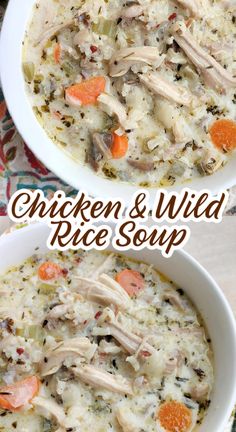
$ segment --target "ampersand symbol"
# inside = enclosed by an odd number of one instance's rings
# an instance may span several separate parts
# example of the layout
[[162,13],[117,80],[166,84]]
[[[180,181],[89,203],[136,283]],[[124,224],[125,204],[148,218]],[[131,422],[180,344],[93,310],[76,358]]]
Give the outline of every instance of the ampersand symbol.
[[144,219],[148,215],[147,213],[148,211],[147,206],[145,203],[146,198],[147,200],[147,196],[145,192],[142,192],[137,195],[135,199],[133,208],[130,210],[129,215],[130,218],[135,219],[139,218]]

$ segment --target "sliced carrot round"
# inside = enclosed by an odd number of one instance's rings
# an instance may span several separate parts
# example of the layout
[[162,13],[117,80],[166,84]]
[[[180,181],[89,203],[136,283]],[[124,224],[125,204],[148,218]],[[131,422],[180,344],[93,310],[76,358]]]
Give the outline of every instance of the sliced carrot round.
[[3,387],[0,388],[0,408],[14,411],[20,408],[29,403],[38,392],[40,383],[39,379],[35,375],[27,378],[12,385]]
[[166,402],[162,404],[158,411],[157,415],[157,419],[159,420],[161,426],[168,432],[187,432],[192,424],[192,417],[191,410],[182,403],[175,401],[169,401],[171,402]]
[[45,280],[51,280],[56,278],[62,275],[62,269],[58,264],[48,261],[40,265],[40,266],[38,269],[38,275],[40,279]]
[[66,89],[66,100],[70,103],[74,105],[91,105],[96,103],[99,96],[105,91],[106,81],[103,76],[96,76],[98,77],[93,77],[87,80],[85,80]]
[[61,46],[58,42],[55,46],[54,51],[54,57],[55,63],[58,63],[56,64],[60,63],[61,53]]
[[137,271],[126,269],[116,275],[116,280],[125,290],[131,297],[137,295],[144,287],[145,283],[143,278],[141,274]]
[[211,139],[214,145],[219,149],[227,152],[233,150],[236,146],[236,122],[233,121],[228,119],[222,119],[215,121],[212,125],[209,132],[210,132]]
[[126,154],[127,153],[129,144],[127,136],[125,135],[120,136],[114,133],[113,134],[113,142],[111,150],[112,155],[114,159],[118,159],[124,157]]

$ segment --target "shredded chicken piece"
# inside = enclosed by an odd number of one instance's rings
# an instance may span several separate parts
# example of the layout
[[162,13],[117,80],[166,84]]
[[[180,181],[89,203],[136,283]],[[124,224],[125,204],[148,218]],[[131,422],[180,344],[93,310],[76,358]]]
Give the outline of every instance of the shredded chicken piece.
[[100,102],[100,107],[109,115],[115,114],[116,115],[121,126],[126,127],[127,114],[124,105],[114,96],[110,94],[104,93],[103,93],[97,98],[98,102]]
[[32,400],[32,404],[38,409],[39,409],[41,415],[46,418],[56,420],[59,425],[63,428],[65,427],[65,420],[66,418],[65,413],[62,407],[57,404],[52,398],[45,398],[40,396],[37,396]]
[[127,394],[132,395],[133,393],[132,386],[131,382],[127,380],[127,379],[120,375],[114,375],[110,374],[91,365],[87,365],[81,368],[71,368],[74,374],[78,377],[84,382],[96,388],[103,388],[107,390],[121,394]]
[[124,9],[122,13],[122,18],[131,19],[139,17],[143,12],[143,7],[141,5],[135,4],[136,5],[132,5],[125,8]]
[[122,352],[123,350],[121,347],[112,342],[107,342],[104,338],[99,344],[99,351],[103,353],[116,355]]
[[75,20],[71,20],[66,22],[65,23],[56,25],[49,28],[41,34],[41,35],[37,40],[35,44],[36,46],[39,45],[42,47],[45,45],[48,40],[57,34],[62,30],[75,24]]
[[61,304],[52,308],[50,312],[47,314],[46,318],[49,319],[58,319],[65,316],[65,315],[69,310],[71,306],[71,304]]
[[92,30],[89,30],[88,28],[84,28],[79,31],[78,31],[74,37],[74,41],[73,41],[76,46],[81,47],[84,43],[88,43],[92,41],[91,40]]
[[103,284],[100,280],[101,276],[99,281],[95,281],[91,279],[81,277],[77,277],[78,284],[76,290],[84,297],[88,300],[94,302],[104,305],[109,305],[113,304],[122,309],[127,309],[130,304],[130,298],[126,292],[119,285],[119,290],[117,286],[118,284],[112,287],[112,285],[115,281],[107,276],[109,279],[109,283],[103,279]]
[[174,352],[173,353],[168,360],[167,358],[165,370],[163,371],[165,372],[163,373],[170,374],[178,367],[182,366],[185,358],[184,353],[178,350]]
[[199,0],[176,0],[177,3],[184,8],[186,8],[190,13],[193,17],[197,17],[198,18],[202,16],[203,12],[201,8],[201,4],[200,4]]
[[99,275],[103,274],[105,270],[107,270],[111,264],[114,257],[114,253],[110,253],[105,260],[91,275],[92,278],[96,280],[97,279]]
[[110,68],[109,72],[110,76],[115,77],[119,77],[126,74],[133,65],[137,63],[144,63],[150,66],[156,65],[160,65],[164,59],[164,57],[160,55],[158,47],[146,46],[142,47],[124,48],[116,52],[113,56],[110,61]]
[[209,385],[206,383],[198,383],[196,386],[191,389],[190,393],[192,398],[197,401],[200,402],[206,398],[209,392]]
[[[84,337],[77,337],[79,338],[70,339],[58,344],[55,348],[46,353],[44,357],[44,360],[41,365],[41,375],[46,376],[51,375],[57,372],[60,368],[65,360],[69,357],[80,357],[84,358],[89,361],[92,359],[97,348],[97,345],[90,342],[88,338]],[[45,362],[45,358],[48,360]]]
[[218,41],[216,42],[211,42],[210,44],[206,45],[206,47],[211,54],[216,58],[216,57],[223,58],[223,56],[228,55],[232,55],[232,54],[234,50],[234,44],[226,41],[227,42],[223,43]]
[[128,294],[126,292],[121,286],[121,285],[109,276],[103,273],[98,277],[98,281],[104,284],[110,288],[114,291],[118,293],[123,296],[124,294],[128,301],[130,298]]
[[211,56],[201,47],[197,43],[194,39],[192,35],[183,22],[178,22],[173,26],[173,30],[172,32],[175,39],[179,46],[182,48],[189,59],[202,74],[206,84],[217,91],[222,92],[232,87],[236,87],[236,78],[232,77],[230,73],[226,70]]
[[221,0],[221,3],[224,8],[224,9],[228,10],[229,9],[235,11],[236,9],[236,0]]
[[183,87],[172,83],[168,81],[164,78],[156,73],[150,72],[145,74],[139,75],[140,81],[146,85],[150,90],[157,94],[162,96],[167,99],[173,102],[183,105],[190,106],[192,99],[192,95]]
[[139,432],[140,430],[140,425],[138,425],[138,422],[131,410],[125,407],[119,407],[116,412],[116,416],[119,424],[122,428],[123,432]]
[[[109,325],[105,328],[108,335],[110,335],[115,338],[128,353],[132,355],[136,353],[139,349],[143,342],[142,338],[128,331],[121,326],[117,321],[112,311],[108,307],[104,312],[101,320],[105,316],[104,323]],[[157,351],[154,348],[149,344],[146,341],[141,348],[151,354]]]
[[177,362],[178,364],[177,358],[171,358],[167,360],[166,365],[164,372],[164,373],[168,375],[168,374],[172,374],[175,370],[177,367]]
[[184,311],[184,307],[181,301],[179,294],[174,292],[170,292],[166,291],[163,296],[163,300],[168,300],[172,305],[177,307],[179,310],[183,312]]
[[[177,110],[175,106],[168,101],[169,100],[158,100],[156,104],[158,114],[158,118],[162,123],[167,130],[171,130],[174,136],[175,144],[174,146],[168,148],[167,155],[165,156],[170,157],[169,154],[170,153],[172,157],[174,153],[178,151],[178,147],[176,144],[184,145],[188,142],[190,142],[192,138],[191,134],[191,130],[188,125],[183,115]],[[173,154],[171,151],[173,149]]]
[[80,57],[80,55],[79,55],[77,50],[69,45],[65,43],[60,42],[61,49],[62,51],[67,53],[73,58],[76,60],[78,60]]
[[6,324],[7,324],[6,320],[12,320],[16,318],[16,316],[13,312],[11,308],[4,307],[0,307],[0,317],[1,327],[2,327]]

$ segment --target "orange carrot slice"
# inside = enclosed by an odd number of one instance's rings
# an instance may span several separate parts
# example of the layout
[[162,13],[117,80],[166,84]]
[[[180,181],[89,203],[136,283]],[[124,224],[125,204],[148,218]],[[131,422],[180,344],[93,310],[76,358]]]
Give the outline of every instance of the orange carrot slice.
[[192,417],[191,410],[181,403],[176,401],[169,401],[171,402],[166,402],[162,404],[158,411],[157,415],[157,419],[159,420],[161,426],[168,432],[187,432],[192,424]]
[[39,278],[46,281],[47,280],[51,280],[56,278],[62,275],[62,269],[58,264],[48,261],[40,265],[40,266],[38,269],[38,274]]
[[219,149],[227,152],[233,150],[236,146],[236,122],[233,121],[228,119],[221,119],[214,122],[210,129],[210,133],[211,139],[214,145]]
[[31,376],[21,381],[15,383],[15,384],[3,387],[0,388],[0,408],[14,411],[20,408],[29,403],[38,392],[40,383],[39,379],[35,376]]
[[144,287],[145,283],[143,278],[141,274],[137,271],[126,269],[116,275],[116,280],[125,290],[131,297],[137,295]]
[[120,136],[114,133],[113,134],[113,142],[111,150],[113,158],[116,159],[117,159],[121,158],[125,156],[128,150],[128,147],[129,145],[127,136],[125,135]]
[[100,95],[100,94],[104,92],[106,84],[106,79],[102,76],[97,76],[81,82],[70,87],[66,89],[66,98],[67,102],[72,104],[76,106],[81,105],[91,105],[96,103],[97,99]]
[[58,42],[55,46],[54,51],[54,57],[55,63],[59,64],[60,63],[61,53],[61,46]]

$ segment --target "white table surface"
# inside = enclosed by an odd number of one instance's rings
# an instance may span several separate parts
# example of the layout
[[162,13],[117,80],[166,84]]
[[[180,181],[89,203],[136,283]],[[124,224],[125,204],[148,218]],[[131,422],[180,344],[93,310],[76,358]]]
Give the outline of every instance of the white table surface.
[[236,316],[236,217],[232,216],[226,216],[220,224],[195,223],[191,223],[191,229],[192,235],[185,249],[188,252],[202,264],[206,268],[216,281],[224,292]]

